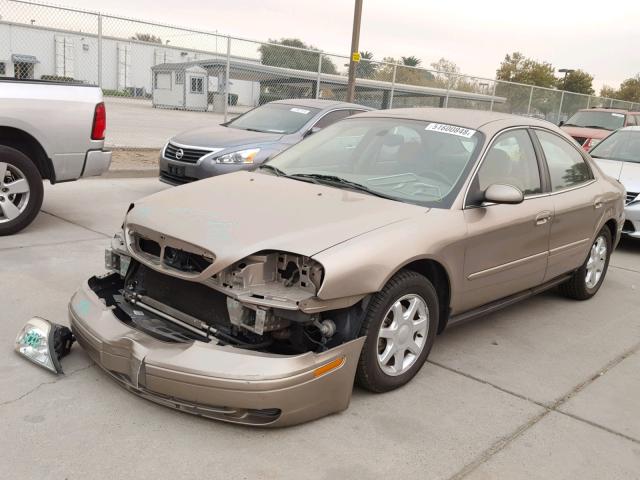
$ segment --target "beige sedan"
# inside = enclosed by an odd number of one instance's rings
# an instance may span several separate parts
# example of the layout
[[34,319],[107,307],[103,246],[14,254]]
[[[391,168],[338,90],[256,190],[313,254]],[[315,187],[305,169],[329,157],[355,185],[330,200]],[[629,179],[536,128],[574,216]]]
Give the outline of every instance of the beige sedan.
[[447,109],[408,109],[369,112],[338,122],[289,149],[255,171],[233,173],[155,194],[131,206],[106,255],[108,274],[90,278],[72,298],[69,307],[73,333],[95,361],[126,388],[150,400],[197,415],[249,425],[280,426],[304,422],[348,407],[354,381],[370,391],[385,392],[410,382],[423,365],[437,335],[449,325],[483,315],[555,286],[572,298],[584,301],[595,295],[604,280],[611,252],[619,239],[624,220],[624,189],[617,181],[604,175],[592,159],[558,128],[546,122],[490,112]]

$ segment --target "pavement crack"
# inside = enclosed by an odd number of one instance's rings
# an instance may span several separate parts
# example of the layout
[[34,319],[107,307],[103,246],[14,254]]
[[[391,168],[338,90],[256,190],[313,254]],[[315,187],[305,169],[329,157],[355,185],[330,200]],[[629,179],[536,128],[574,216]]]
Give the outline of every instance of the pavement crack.
[[490,386],[500,391],[544,408],[541,413],[533,417],[509,434],[499,439],[453,475],[449,480],[461,480],[510,444],[549,414],[553,412],[566,416],[630,441],[636,444],[640,444],[640,440],[634,438],[578,416],[558,409],[576,395],[627,358],[640,351],[640,342],[639,342],[611,360],[596,373],[577,385],[564,395],[552,403],[548,404],[534,400],[499,386],[490,382],[458,370],[433,361],[428,360],[429,363],[483,384]]
[[73,221],[67,219],[58,215],[45,210],[41,208],[41,213],[49,215],[62,221],[66,222],[83,229],[90,231],[103,237],[110,238],[110,236],[104,233]]
[[101,237],[90,238],[77,240],[68,240],[56,242],[38,244],[24,245],[15,246],[7,247],[0,247],[0,252],[5,251],[14,250],[18,250],[30,248],[46,247],[53,246],[64,245],[68,245],[75,244],[83,242],[89,242],[104,241],[104,239],[101,235]]
[[66,378],[69,378],[75,375],[75,374],[83,372],[95,366],[96,364],[92,363],[84,367],[79,368],[70,372],[66,374],[60,375],[56,377],[50,381],[42,382],[18,397],[14,399],[8,400],[0,403],[0,407],[2,407],[16,403],[22,400],[38,390],[42,387],[47,385],[51,385],[57,383]]

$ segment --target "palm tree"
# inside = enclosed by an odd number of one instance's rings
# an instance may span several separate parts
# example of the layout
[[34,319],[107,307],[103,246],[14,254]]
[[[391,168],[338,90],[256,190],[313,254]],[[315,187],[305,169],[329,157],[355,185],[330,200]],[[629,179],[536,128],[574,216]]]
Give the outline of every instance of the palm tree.
[[373,57],[373,53],[369,51],[361,51],[360,54],[361,58],[360,62],[356,64],[356,78],[372,78],[375,76],[378,65],[372,62]]
[[401,58],[402,60],[402,64],[406,66],[414,67],[418,67],[421,63],[420,59],[414,56],[410,56],[406,57],[402,56]]

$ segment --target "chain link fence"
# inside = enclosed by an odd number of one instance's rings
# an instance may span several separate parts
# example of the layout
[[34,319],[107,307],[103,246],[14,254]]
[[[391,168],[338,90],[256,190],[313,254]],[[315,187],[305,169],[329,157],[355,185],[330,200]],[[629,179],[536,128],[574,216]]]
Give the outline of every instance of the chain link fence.
[[[213,32],[208,32],[21,0],[0,0],[0,76],[82,82],[99,85],[106,96],[149,101],[157,108],[210,111],[228,117],[273,100],[289,98],[318,98],[346,100],[349,57],[311,50],[226,36]],[[363,59],[356,67],[355,102],[375,108],[417,107],[421,106],[480,109],[531,116],[558,123],[582,108],[603,107],[640,110],[640,104],[489,79]]]

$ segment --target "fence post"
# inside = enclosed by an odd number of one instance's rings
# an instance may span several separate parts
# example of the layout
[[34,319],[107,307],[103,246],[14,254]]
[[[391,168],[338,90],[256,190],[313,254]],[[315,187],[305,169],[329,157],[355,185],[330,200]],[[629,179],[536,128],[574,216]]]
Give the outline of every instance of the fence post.
[[527,113],[528,116],[530,113],[530,109],[531,107],[533,94],[534,90],[534,86],[531,86],[530,94],[529,99]]
[[393,101],[395,85],[396,80],[397,64],[394,64],[393,69],[391,87],[390,92],[389,103],[389,107],[387,108],[393,108]]
[[102,88],[102,53],[103,55],[102,48],[102,14],[98,12],[98,53],[97,51],[98,57],[97,61],[98,65],[98,69],[97,82],[99,87]]
[[590,95],[588,96],[587,107],[586,106],[587,109],[590,108],[590,104],[591,96]]
[[493,111],[494,101],[496,93],[496,89],[497,83],[498,82],[494,81],[491,100],[490,105],[490,111]]
[[560,103],[557,120],[555,123],[558,124],[560,121],[562,113],[562,107],[563,103],[565,90],[562,90]]
[[320,98],[320,85],[321,81],[322,65],[322,60],[323,56],[322,52],[319,52],[318,70],[317,73],[316,87],[315,98],[318,99]]
[[451,87],[451,79],[449,76],[447,79],[447,89],[444,104],[444,108],[448,108],[449,94]]
[[228,106],[229,94],[230,78],[229,80],[230,72],[230,55],[231,37],[227,35],[227,45],[226,66],[225,71],[224,94],[224,122],[227,122],[228,118]]
[[609,108],[612,108],[613,104],[613,100],[611,97],[609,100]]

